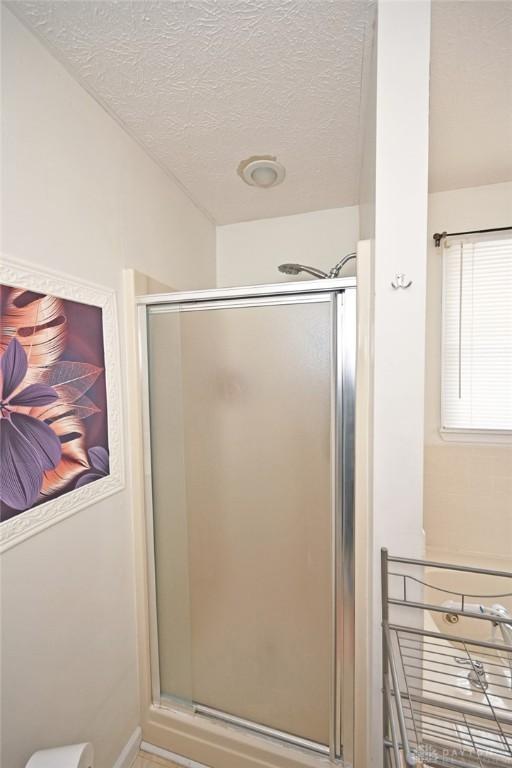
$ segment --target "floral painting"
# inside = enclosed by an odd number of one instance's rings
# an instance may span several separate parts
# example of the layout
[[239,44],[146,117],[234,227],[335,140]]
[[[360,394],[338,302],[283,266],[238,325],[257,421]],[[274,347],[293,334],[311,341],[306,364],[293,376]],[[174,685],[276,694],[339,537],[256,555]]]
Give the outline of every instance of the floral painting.
[[109,476],[109,451],[102,308],[3,284],[0,296],[0,518],[2,522],[45,502]]

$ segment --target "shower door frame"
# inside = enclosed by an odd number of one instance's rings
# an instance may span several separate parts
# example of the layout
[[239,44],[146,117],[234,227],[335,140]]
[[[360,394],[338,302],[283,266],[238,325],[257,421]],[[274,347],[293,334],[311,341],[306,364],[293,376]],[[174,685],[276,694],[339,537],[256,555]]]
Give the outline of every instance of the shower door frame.
[[[352,765],[354,749],[354,652],[355,603],[354,524],[356,318],[356,278],[345,278],[284,283],[233,288],[212,289],[137,296],[139,343],[139,383],[142,396],[142,426],[144,473],[144,500],[146,527],[147,591],[149,627],[149,658],[152,704],[162,714],[179,713],[180,717],[205,718],[248,730],[267,738],[271,737],[287,744]],[[147,317],[149,308],[160,307],[161,312],[200,311],[206,309],[304,303],[309,302],[330,302],[332,343],[331,354],[331,580],[332,592],[331,672],[329,744],[325,745],[192,702],[182,704],[162,694],[160,685],[153,518]]]

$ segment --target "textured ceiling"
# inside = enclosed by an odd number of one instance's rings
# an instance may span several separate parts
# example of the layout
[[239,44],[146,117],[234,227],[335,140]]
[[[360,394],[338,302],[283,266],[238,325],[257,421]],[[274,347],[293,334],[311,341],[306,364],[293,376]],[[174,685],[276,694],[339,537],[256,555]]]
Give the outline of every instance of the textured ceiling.
[[[10,3],[13,12],[38,34],[77,79],[138,139],[155,159],[175,175],[193,197],[219,224],[354,204],[358,199],[359,153],[359,113],[363,55],[371,3],[366,0],[187,0],[179,2],[47,1],[22,2]],[[254,154],[274,154],[286,166],[287,178],[281,186],[266,191],[245,186],[235,172],[240,161]]]
[[[359,155],[359,115],[363,58],[369,30],[371,0],[171,0],[143,2],[76,0],[19,0],[8,5],[36,33],[73,74],[219,224],[354,204],[358,199]],[[508,0],[434,0],[432,10],[430,189],[436,191],[512,180],[512,2]],[[285,182],[275,189],[261,190],[244,185],[235,172],[240,161],[254,154],[275,154],[288,170]]]
[[432,10],[432,32],[430,130],[430,189],[436,191],[474,186],[512,180],[512,1],[496,2],[492,0],[466,1],[434,0]]

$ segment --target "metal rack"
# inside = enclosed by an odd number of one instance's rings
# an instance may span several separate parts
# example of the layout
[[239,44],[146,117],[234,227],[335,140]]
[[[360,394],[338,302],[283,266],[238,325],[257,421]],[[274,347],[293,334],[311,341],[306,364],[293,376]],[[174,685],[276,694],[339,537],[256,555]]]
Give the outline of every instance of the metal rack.
[[[430,766],[437,768],[512,768],[512,614],[500,604],[512,603],[512,573],[391,556],[384,548],[381,554],[382,608],[384,767],[391,768]],[[447,577],[457,571],[492,585],[490,590],[484,589],[477,594],[462,593],[439,585],[440,574]]]

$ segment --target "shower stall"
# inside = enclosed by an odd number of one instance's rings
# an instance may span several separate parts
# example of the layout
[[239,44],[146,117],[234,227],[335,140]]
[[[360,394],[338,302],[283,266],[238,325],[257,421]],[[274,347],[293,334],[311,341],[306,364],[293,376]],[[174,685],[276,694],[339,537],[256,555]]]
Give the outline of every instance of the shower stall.
[[218,722],[229,728],[338,760],[352,761],[354,672],[354,398],[356,331],[355,278],[141,296],[138,301],[141,382],[143,410],[148,587],[152,702],[162,715],[176,713],[200,723]]

